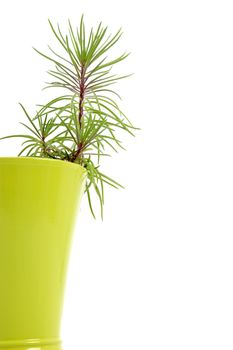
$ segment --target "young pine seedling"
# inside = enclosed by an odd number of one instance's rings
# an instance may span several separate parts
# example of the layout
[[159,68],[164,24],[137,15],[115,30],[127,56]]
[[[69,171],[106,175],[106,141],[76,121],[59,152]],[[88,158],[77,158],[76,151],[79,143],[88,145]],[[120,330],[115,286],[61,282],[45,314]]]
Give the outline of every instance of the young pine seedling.
[[95,218],[92,202],[92,194],[96,194],[99,200],[102,218],[103,216],[104,192],[105,185],[109,185],[115,188],[123,187],[100,170],[101,157],[111,156],[112,151],[116,152],[120,148],[124,148],[119,138],[122,132],[134,135],[135,128],[119,107],[117,101],[120,97],[116,91],[111,86],[127,76],[121,76],[112,73],[113,67],[127,58],[128,54],[126,53],[112,59],[108,59],[108,53],[118,42],[123,32],[119,30],[113,35],[108,35],[108,29],[100,23],[96,29],[92,29],[87,33],[82,15],[79,28],[74,28],[69,20],[67,33],[63,34],[59,25],[55,26],[49,21],[50,27],[61,49],[58,53],[49,46],[49,55],[36,50],[41,56],[49,61],[53,67],[48,72],[52,80],[48,82],[46,88],[60,88],[64,92],[44,105],[39,105],[39,109],[34,116],[30,117],[25,108],[21,105],[27,119],[27,124],[21,123],[26,128],[26,133],[6,136],[0,139],[16,137],[23,138],[22,149],[18,156],[49,158],[76,163],[84,167],[87,172],[86,192],[91,212]]

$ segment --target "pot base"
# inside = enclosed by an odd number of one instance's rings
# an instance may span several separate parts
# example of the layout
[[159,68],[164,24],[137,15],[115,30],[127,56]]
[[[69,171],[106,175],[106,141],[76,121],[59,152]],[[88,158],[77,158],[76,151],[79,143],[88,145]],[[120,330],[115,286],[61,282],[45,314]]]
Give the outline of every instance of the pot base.
[[0,350],[62,350],[61,343],[60,339],[26,339],[24,340],[18,340],[0,341]]

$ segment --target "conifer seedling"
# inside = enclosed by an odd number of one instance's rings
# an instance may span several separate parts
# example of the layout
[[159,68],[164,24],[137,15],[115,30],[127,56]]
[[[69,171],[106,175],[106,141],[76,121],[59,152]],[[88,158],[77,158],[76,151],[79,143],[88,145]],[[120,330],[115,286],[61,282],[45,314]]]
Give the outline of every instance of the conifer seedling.
[[119,148],[124,149],[120,137],[124,132],[134,136],[135,128],[117,104],[120,96],[111,86],[129,75],[120,76],[113,73],[114,67],[128,57],[128,52],[109,60],[108,55],[111,50],[118,42],[122,35],[121,28],[114,35],[108,34],[108,28],[101,24],[87,32],[83,16],[77,29],[68,21],[68,33],[64,34],[59,25],[55,26],[49,20],[49,25],[60,48],[59,53],[49,46],[48,53],[44,53],[36,49],[34,50],[51,63],[51,68],[48,72],[51,79],[44,88],[59,88],[62,93],[44,105],[39,105],[36,114],[31,117],[21,103],[21,106],[27,119],[27,123],[21,123],[25,127],[26,133],[6,136],[0,139],[16,137],[23,138],[22,148],[18,155],[19,156],[47,158],[76,163],[84,167],[87,173],[86,193],[92,215],[95,217],[92,201],[94,192],[99,200],[102,218],[103,216],[104,192],[105,185],[109,185],[115,188],[123,187],[120,184],[100,170],[101,159],[111,155],[112,151],[117,152]]

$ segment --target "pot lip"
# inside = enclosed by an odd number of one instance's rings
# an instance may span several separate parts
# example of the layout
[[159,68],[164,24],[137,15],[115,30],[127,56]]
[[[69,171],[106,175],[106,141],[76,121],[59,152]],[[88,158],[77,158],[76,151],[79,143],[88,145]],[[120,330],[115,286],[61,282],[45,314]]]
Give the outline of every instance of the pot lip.
[[45,165],[54,167],[54,166],[58,167],[62,167],[73,168],[79,169],[86,173],[86,169],[82,166],[80,164],[68,162],[69,161],[64,161],[57,159],[52,159],[37,157],[17,156],[0,156],[0,165],[3,164],[14,164],[18,162],[23,163],[40,165],[45,166]]

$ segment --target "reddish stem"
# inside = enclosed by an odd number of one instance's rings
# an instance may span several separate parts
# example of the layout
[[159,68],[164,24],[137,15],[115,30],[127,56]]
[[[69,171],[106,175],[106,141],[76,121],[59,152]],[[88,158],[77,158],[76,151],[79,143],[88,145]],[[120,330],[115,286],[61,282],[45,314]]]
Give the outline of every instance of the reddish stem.
[[84,109],[83,111],[83,106],[85,91],[85,70],[83,65],[81,68],[80,80],[80,84],[79,89],[80,89],[79,102],[79,112],[78,119],[80,127],[80,129],[82,124],[82,120]]
[[[79,89],[80,90],[79,97],[79,107],[78,120],[80,128],[81,130],[82,124],[82,120],[84,112],[83,103],[84,103],[85,89],[85,69],[83,65],[81,68],[80,76],[80,80]],[[73,162],[81,155],[82,151],[82,148],[83,146],[81,142],[78,146],[77,150],[74,154],[71,161],[73,161]]]

